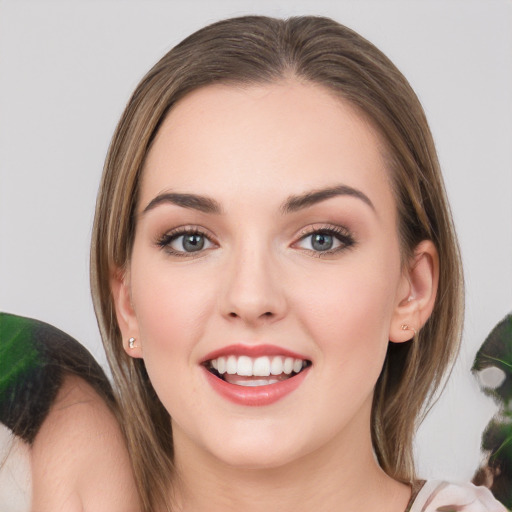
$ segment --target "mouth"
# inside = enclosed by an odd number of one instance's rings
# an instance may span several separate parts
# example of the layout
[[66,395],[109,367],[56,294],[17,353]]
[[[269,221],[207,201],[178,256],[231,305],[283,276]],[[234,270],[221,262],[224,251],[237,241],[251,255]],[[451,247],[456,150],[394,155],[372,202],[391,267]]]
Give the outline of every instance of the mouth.
[[204,362],[204,366],[211,374],[227,383],[238,386],[255,387],[268,386],[292,379],[312,365],[310,360],[280,355],[264,355],[256,357],[252,357],[245,355],[237,355],[233,354],[210,359]]

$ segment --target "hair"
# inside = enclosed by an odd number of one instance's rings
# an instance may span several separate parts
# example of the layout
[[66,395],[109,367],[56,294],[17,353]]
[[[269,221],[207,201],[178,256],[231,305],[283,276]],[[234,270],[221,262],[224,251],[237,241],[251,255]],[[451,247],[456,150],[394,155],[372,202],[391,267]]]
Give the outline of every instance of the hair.
[[134,216],[144,163],[159,127],[175,103],[193,90],[217,83],[247,86],[276,83],[293,79],[320,86],[353,106],[367,118],[379,132],[385,144],[386,158],[397,206],[402,259],[407,262],[421,240],[432,240],[438,251],[440,267],[438,291],[432,315],[412,342],[401,344],[390,343],[383,369],[375,388],[371,425],[373,447],[381,467],[392,477],[407,483],[415,478],[412,450],[413,437],[419,421],[441,386],[445,372],[450,366],[459,346],[463,313],[463,278],[457,241],[432,136],[419,100],[405,78],[385,55],[360,35],[328,18],[308,16],[283,20],[259,16],[248,16],[217,22],[195,32],[167,53],[144,77],[131,97],[114,134],[107,156],[97,201],[91,252],[91,282],[95,309],[124,418],[124,427],[143,506],[146,512],[166,503],[173,467],[173,446],[169,414],[158,399],[146,372],[143,360],[130,358],[124,351],[109,282],[112,273],[125,269],[129,263],[135,230]]

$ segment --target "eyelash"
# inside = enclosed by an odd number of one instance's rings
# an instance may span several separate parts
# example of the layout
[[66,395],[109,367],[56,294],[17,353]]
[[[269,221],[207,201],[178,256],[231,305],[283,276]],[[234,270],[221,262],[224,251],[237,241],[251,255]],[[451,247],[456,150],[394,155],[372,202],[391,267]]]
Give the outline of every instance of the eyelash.
[[183,257],[198,257],[204,250],[197,251],[197,255],[193,252],[177,251],[171,248],[170,244],[180,237],[195,235],[205,237],[210,243],[214,243],[204,230],[195,226],[188,227],[180,227],[165,233],[157,241],[155,244],[172,256]]
[[301,249],[310,253],[316,257],[327,257],[341,252],[351,248],[356,244],[355,240],[349,230],[341,226],[334,226],[333,225],[320,227],[314,226],[307,228],[301,232],[299,240],[293,244],[295,245],[304,240],[309,236],[319,234],[332,236],[339,241],[341,245],[333,249],[322,251],[316,251],[309,249]]
[[[333,236],[341,245],[333,249],[322,251],[317,251],[310,249],[300,249],[306,252],[310,253],[316,257],[323,257],[333,255],[353,247],[356,243],[353,237],[347,229],[342,226],[331,226],[325,227],[311,227],[302,231],[298,240],[292,246],[297,244],[310,236],[317,234]],[[192,258],[198,256],[208,249],[201,249],[197,251],[188,252],[184,251],[177,251],[171,248],[170,244],[182,236],[193,235],[202,236],[212,244],[215,244],[202,228],[191,226],[177,228],[166,233],[157,239],[156,245],[172,256]]]

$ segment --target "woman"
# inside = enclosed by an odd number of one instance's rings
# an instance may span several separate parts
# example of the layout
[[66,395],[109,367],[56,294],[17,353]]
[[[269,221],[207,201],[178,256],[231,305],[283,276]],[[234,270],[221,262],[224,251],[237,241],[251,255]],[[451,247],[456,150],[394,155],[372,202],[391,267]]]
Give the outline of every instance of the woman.
[[383,54],[360,36],[328,19],[308,17],[282,21],[258,16],[223,21],[196,32],[168,53],[142,80],[125,110],[111,144],[98,197],[92,248],[92,283],[95,306],[124,417],[124,427],[143,510],[350,510],[429,510],[472,503],[480,510],[504,510],[484,489],[417,482],[412,455],[412,440],[417,421],[458,349],[462,315],[462,275],[457,245],[431,135],[419,102],[404,77]]

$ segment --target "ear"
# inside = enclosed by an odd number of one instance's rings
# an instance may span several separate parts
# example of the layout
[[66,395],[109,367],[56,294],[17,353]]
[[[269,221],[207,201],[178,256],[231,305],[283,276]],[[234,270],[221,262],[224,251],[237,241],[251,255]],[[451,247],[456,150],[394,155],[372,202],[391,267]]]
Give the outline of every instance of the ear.
[[[123,347],[126,353],[131,357],[138,358],[142,358],[142,348],[140,342],[138,324],[134,309],[131,301],[129,272],[117,269],[111,273],[110,284],[111,291],[114,302],[117,320],[122,335]],[[134,346],[130,349],[129,342],[130,338],[135,338]]]
[[421,329],[432,313],[436,297],[439,278],[439,262],[437,250],[432,241],[424,240],[417,246],[409,263],[403,271],[400,284],[398,289],[397,300],[389,332],[389,340],[396,343],[408,341]]

